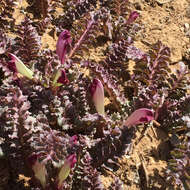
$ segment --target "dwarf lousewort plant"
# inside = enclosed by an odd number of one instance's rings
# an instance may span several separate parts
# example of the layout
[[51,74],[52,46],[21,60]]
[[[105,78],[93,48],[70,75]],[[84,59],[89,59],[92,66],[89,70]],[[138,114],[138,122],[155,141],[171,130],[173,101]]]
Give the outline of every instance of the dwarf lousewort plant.
[[[30,11],[35,18],[40,17],[41,22],[29,18],[30,14],[24,14],[25,18],[19,25],[11,24],[13,19],[11,9],[14,2],[10,1],[2,1],[3,8],[0,8],[0,22],[6,16],[10,17],[11,22],[1,23],[0,40],[0,67],[2,75],[0,85],[0,148],[5,156],[0,160],[5,160],[8,167],[0,172],[0,189],[9,189],[13,186],[17,189],[24,189],[24,184],[17,182],[20,174],[30,178],[28,182],[30,189],[55,190],[83,189],[105,190],[101,177],[103,167],[115,171],[120,167],[118,160],[123,155],[130,154],[132,146],[132,141],[135,136],[136,125],[147,123],[154,120],[160,123],[161,127],[169,133],[178,133],[179,128],[185,124],[184,117],[189,118],[190,98],[187,94],[190,82],[188,75],[189,69],[181,63],[181,67],[173,73],[170,68],[170,49],[160,42],[153,44],[148,52],[144,52],[133,45],[138,26],[133,27],[140,13],[130,11],[128,1],[118,0],[109,0],[57,1],[35,0],[29,1],[28,9],[36,7],[40,1],[40,8]],[[172,168],[169,173],[174,181],[176,177],[187,184],[189,163],[182,163],[188,152],[186,147],[179,150],[183,153],[183,157],[174,158],[176,170],[174,176]],[[52,26],[59,35],[56,46],[55,51],[42,47],[40,36],[44,35],[47,28]],[[117,178],[114,185],[106,189],[122,189],[126,184]],[[104,46],[104,55],[99,59],[95,59],[92,52]],[[131,59],[135,62],[132,74],[128,64]],[[57,7],[63,10],[61,15],[56,14]],[[188,126],[183,130],[183,134],[188,134]],[[12,32],[16,33],[14,37],[8,35]],[[175,149],[171,156],[176,156]],[[50,35],[54,36],[51,30]]]
[[176,185],[177,185],[179,189],[183,189],[185,190],[190,188],[190,145],[189,138],[182,143],[176,146],[174,150],[171,152],[172,158],[173,159],[169,160],[168,169],[168,178],[169,180],[173,180]]

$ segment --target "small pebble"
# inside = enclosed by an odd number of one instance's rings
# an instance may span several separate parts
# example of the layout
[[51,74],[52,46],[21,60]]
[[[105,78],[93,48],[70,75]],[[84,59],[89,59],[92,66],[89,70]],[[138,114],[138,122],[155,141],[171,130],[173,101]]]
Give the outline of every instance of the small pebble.
[[190,7],[189,5],[186,9],[186,17],[190,18]]
[[188,31],[190,27],[189,24],[190,23],[186,23],[184,24],[185,32],[187,32]]
[[142,5],[138,2],[134,4],[136,9],[142,11]]

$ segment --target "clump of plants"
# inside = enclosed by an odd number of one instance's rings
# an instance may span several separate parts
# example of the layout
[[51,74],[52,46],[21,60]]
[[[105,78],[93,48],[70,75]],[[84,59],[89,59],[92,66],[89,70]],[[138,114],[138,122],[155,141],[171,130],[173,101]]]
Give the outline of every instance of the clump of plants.
[[[188,129],[184,115],[187,119],[189,115],[188,76],[189,70],[183,62],[178,63],[180,69],[173,73],[170,68],[170,49],[159,42],[150,47],[150,52],[144,52],[134,46],[133,42],[136,34],[141,27],[135,22],[139,15],[136,11],[131,11],[128,1],[118,0],[98,1],[90,0],[59,2],[41,0],[38,12],[41,19],[40,23],[34,22],[27,13],[25,18],[20,25],[11,28],[16,36],[11,38],[7,35],[8,27],[4,27],[0,32],[0,53],[1,83],[0,92],[1,96],[0,103],[0,133],[1,163],[4,163],[0,172],[1,179],[0,187],[8,189],[12,187],[16,189],[46,189],[50,190],[73,189],[105,189],[101,179],[101,173],[104,168],[108,168],[114,171],[118,169],[118,158],[125,154],[129,154],[132,147],[132,140],[135,136],[136,125],[158,121],[161,127],[169,133],[177,133],[188,134]],[[41,37],[51,24],[58,36],[55,51],[41,47]],[[122,182],[117,177],[109,189],[124,189]],[[29,178],[29,187],[24,187],[23,182],[17,180],[21,174]],[[103,57],[97,61],[92,55],[98,49],[102,49]],[[37,1],[29,2],[29,7],[34,15],[32,6],[37,6]],[[63,14],[55,15],[55,8],[63,8]],[[131,73],[129,65],[130,60],[136,63]],[[173,181],[178,179],[172,174],[172,170],[168,170],[169,175],[173,177]],[[189,176],[185,175],[186,179],[181,181],[180,185],[185,183]],[[184,171],[188,170],[188,164],[184,164]],[[184,174],[180,169],[178,178]],[[6,12],[0,14],[0,20]],[[185,143],[183,138],[179,143]],[[178,159],[173,152],[174,159]],[[184,153],[188,159],[189,154]]]

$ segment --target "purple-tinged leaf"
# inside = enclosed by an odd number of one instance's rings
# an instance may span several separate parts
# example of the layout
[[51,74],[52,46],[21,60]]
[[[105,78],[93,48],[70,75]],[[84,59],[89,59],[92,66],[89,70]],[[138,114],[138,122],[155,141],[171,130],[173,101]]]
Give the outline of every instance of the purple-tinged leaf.
[[127,19],[127,24],[131,24],[139,17],[139,13],[137,11],[133,11],[129,16],[128,21]]
[[64,63],[66,54],[68,51],[72,41],[70,33],[68,30],[64,30],[59,36],[56,46],[56,52],[59,57],[60,60],[63,65]]
[[0,30],[0,54],[4,54],[6,51],[7,42],[8,40],[6,36],[3,32],[4,31]]
[[17,57],[13,54],[10,53],[9,55],[11,56],[11,60],[8,64],[8,68],[14,73],[19,73],[28,78],[31,79],[33,78],[33,72],[25,66],[23,62]]
[[154,120],[154,114],[152,110],[145,108],[141,108],[137,110],[132,113],[127,119],[124,123],[124,125],[130,127],[128,126],[136,125],[148,122],[152,120]]
[[101,81],[98,79],[93,79],[93,81],[91,85],[90,86],[90,91],[94,104],[96,108],[96,111],[100,114],[104,115],[105,114],[104,101],[104,88]]
[[74,154],[70,155],[64,162],[64,163],[61,168],[58,175],[57,181],[58,185],[58,189],[61,189],[63,181],[67,178],[70,172],[70,171],[74,166],[77,161],[76,155]]
[[136,60],[140,60],[146,57],[146,54],[144,52],[132,45],[128,46],[130,47],[127,47],[125,55],[126,55],[128,59]]

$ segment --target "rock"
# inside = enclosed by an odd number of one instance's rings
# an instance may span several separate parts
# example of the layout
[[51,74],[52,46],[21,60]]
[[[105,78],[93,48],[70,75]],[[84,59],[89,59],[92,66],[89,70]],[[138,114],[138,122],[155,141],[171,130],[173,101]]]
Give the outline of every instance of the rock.
[[185,23],[184,26],[184,30],[186,33],[189,29],[190,28],[189,23]]

